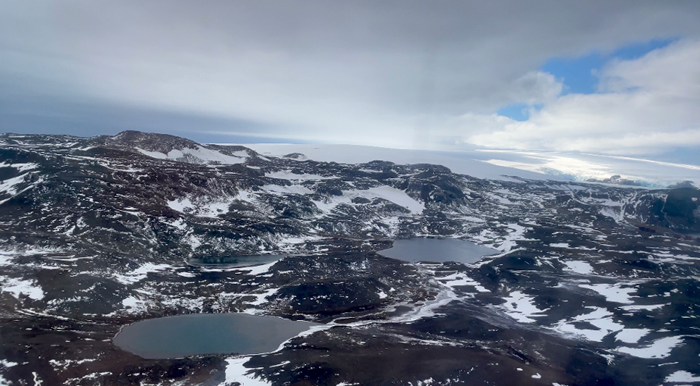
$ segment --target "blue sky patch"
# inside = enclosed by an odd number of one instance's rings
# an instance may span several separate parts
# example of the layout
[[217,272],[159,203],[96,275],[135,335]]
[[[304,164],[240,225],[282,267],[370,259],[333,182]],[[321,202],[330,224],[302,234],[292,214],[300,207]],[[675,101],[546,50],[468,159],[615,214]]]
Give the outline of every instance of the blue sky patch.
[[[574,93],[587,94],[596,93],[599,80],[597,73],[605,64],[614,59],[623,60],[630,60],[639,58],[654,50],[665,47],[679,39],[654,39],[647,42],[627,45],[611,52],[595,51],[583,56],[573,58],[567,57],[557,57],[549,59],[545,64],[540,67],[541,71],[552,74],[560,81],[564,83],[563,95]],[[528,105],[524,103],[513,103],[505,106],[498,110],[497,114],[519,121],[526,121],[529,117]],[[533,106],[539,110],[542,106]]]
[[628,45],[620,48],[612,52],[607,52],[595,51],[587,55],[575,58],[553,58],[547,61],[540,69],[553,75],[559,80],[563,82],[565,86],[563,94],[575,93],[588,94],[596,93],[599,80],[595,73],[601,69],[603,65],[613,59],[628,60],[639,58],[656,49],[665,47],[678,39],[655,39],[647,42]]
[[531,106],[525,103],[515,103],[503,107],[497,111],[498,116],[499,115],[508,117],[517,121],[526,121],[529,117],[529,113],[530,109],[539,110],[544,106],[540,104]]

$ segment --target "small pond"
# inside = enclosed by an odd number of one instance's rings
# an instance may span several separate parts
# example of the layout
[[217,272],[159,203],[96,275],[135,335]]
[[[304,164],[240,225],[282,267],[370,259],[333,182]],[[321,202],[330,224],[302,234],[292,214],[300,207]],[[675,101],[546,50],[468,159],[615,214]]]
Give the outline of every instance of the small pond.
[[377,252],[386,257],[394,258],[410,262],[435,262],[440,263],[444,262],[473,263],[479,260],[484,256],[494,254],[500,252],[494,249],[478,245],[469,241],[457,239],[445,238],[414,238],[410,239],[395,240],[392,248]]
[[274,351],[284,342],[317,324],[264,316],[257,316],[240,313],[229,314],[192,314],[144,320],[126,326],[114,337],[113,342],[116,346],[147,359],[177,358],[194,355],[215,354],[254,354]]
[[239,256],[190,259],[189,264],[195,266],[211,268],[234,268],[254,266],[264,264],[272,263],[285,257],[285,255],[253,255],[249,256]]

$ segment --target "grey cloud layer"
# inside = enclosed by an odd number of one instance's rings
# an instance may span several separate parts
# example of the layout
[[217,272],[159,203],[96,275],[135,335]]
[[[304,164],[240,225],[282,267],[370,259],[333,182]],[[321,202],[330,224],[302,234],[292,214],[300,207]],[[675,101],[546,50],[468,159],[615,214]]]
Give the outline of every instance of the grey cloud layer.
[[[72,100],[98,100],[108,103],[267,123],[265,135],[297,139],[407,147],[441,147],[470,141],[493,146],[499,139],[487,135],[506,132],[503,119],[490,115],[508,103],[558,103],[562,85],[550,75],[536,71],[550,57],[579,55],[595,50],[611,50],[621,45],[661,37],[694,38],[700,34],[700,2],[588,1],[573,2],[359,1],[343,2],[135,1],[101,2],[85,1],[43,2],[10,1],[0,12],[0,81],[21,79],[6,94],[40,95]],[[541,137],[528,146],[549,148]]]

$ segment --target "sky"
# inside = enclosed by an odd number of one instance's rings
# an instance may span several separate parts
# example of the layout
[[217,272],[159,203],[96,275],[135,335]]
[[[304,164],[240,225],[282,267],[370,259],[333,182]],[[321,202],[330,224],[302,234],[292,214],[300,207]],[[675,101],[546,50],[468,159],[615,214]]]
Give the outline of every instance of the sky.
[[84,0],[5,0],[0,8],[0,132],[70,134],[88,136],[136,130],[174,134],[203,142],[241,142],[339,143],[409,149],[445,150],[502,149],[588,153],[637,157],[700,164],[700,5],[698,1],[453,1],[246,1],[212,0],[204,2],[169,0],[99,2]]

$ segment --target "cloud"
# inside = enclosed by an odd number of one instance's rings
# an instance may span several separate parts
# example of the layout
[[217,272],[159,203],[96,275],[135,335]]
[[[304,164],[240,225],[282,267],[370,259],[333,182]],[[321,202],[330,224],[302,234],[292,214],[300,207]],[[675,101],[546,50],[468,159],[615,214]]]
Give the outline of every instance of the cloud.
[[[645,71],[656,73],[666,66],[684,66],[678,73],[688,73],[692,65],[670,57],[665,64],[645,56],[651,64],[613,63],[602,70],[601,96],[561,95],[562,82],[537,69],[551,57],[575,57],[597,50],[613,50],[623,45],[661,37],[686,37],[672,49],[691,50],[691,40],[700,36],[700,3],[643,1],[589,2],[532,1],[474,2],[442,0],[437,3],[410,0],[333,2],[310,0],[282,3],[275,1],[235,2],[218,0],[196,3],[182,0],[97,2],[78,0],[29,2],[10,0],[0,10],[0,86],[0,97],[32,103],[33,95],[79,105],[93,100],[127,110],[134,108],[255,124],[258,137],[281,137],[307,141],[364,144],[408,148],[454,148],[471,144],[502,147],[614,151],[614,146],[638,145],[627,154],[646,149],[650,133],[685,133],[692,143],[695,127],[676,126],[694,117],[685,103],[675,104]],[[516,122],[494,114],[503,106],[516,103],[545,106],[539,111],[532,110],[528,122]],[[225,133],[220,123],[214,128],[199,125],[191,131]],[[644,131],[629,129],[644,123]],[[602,135],[610,142],[591,140]],[[230,132],[241,133],[238,123]],[[636,108],[649,109],[635,116]]]
[[600,76],[599,94],[568,94],[548,103],[540,110],[532,113],[527,122],[504,122],[501,128],[469,136],[465,141],[477,145],[506,148],[596,152],[615,154],[646,154],[663,152],[678,147],[700,146],[700,85],[700,40],[682,40],[667,47],[655,50],[638,59],[612,62],[602,69]]
[[561,93],[563,89],[563,85],[551,74],[539,71],[535,71],[526,74],[513,82],[513,86],[509,91],[510,101],[514,103],[522,103],[530,105],[542,104],[550,102],[556,99]]

